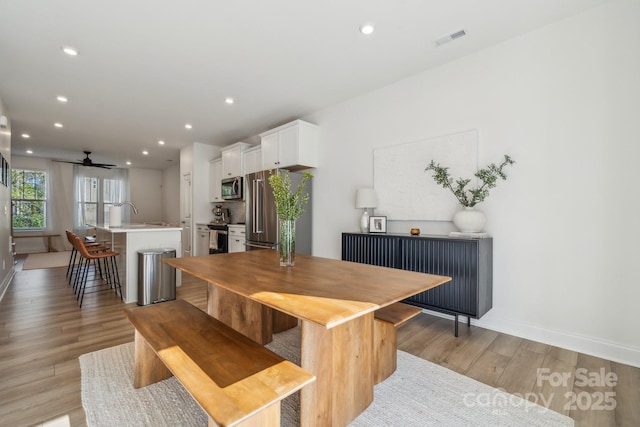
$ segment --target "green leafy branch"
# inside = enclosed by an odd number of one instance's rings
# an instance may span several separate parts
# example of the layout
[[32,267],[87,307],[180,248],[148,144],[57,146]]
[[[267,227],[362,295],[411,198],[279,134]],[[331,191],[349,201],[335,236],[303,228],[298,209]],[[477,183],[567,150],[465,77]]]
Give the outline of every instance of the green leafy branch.
[[275,198],[277,215],[280,220],[297,220],[304,212],[304,207],[307,203],[309,199],[309,193],[303,194],[304,188],[307,182],[313,178],[312,174],[308,172],[304,172],[303,178],[295,192],[291,194],[291,183],[288,170],[283,173],[285,174],[273,173],[269,176],[268,181],[272,189]]
[[498,179],[506,180],[507,176],[504,172],[504,168],[515,163],[508,155],[504,155],[504,161],[498,166],[492,163],[488,167],[478,170],[474,175],[483,183],[476,188],[466,189],[466,187],[471,181],[471,179],[456,179],[454,187],[454,180],[449,176],[449,167],[443,167],[436,163],[432,160],[424,172],[431,170],[434,172],[432,176],[435,182],[444,188],[448,188],[454,195],[462,206],[469,207],[473,207],[479,203],[483,202],[489,194],[489,189],[494,188]]

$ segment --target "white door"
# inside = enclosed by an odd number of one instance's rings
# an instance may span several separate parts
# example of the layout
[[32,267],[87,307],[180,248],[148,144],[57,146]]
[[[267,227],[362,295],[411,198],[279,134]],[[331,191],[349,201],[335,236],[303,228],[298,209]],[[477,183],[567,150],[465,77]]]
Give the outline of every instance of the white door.
[[181,186],[181,226],[183,227],[182,238],[183,257],[187,257],[192,255],[192,197],[191,174],[188,173],[183,176],[183,180]]

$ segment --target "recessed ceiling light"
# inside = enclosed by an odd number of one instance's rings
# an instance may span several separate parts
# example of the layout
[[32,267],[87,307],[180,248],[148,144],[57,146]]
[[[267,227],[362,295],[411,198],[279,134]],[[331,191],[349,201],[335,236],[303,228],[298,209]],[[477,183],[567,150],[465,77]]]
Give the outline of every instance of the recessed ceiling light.
[[64,103],[68,102],[68,99],[64,96],[57,96],[56,100],[57,99],[60,102]]
[[126,165],[131,165],[132,163],[130,161],[126,161]]
[[228,98],[225,98],[225,103],[230,104],[232,104],[236,101],[232,98],[230,97],[226,97]]
[[27,149],[26,152],[28,154],[33,154],[33,151],[31,149]]
[[63,52],[71,56],[77,56],[78,54],[78,53],[77,49],[67,46],[63,46],[65,47],[62,47]]
[[30,135],[26,133],[24,133],[20,136],[22,136],[22,138],[26,139],[30,138]]
[[188,130],[192,129],[192,125],[190,123],[186,123],[184,127],[187,129],[190,129]]
[[159,140],[158,143],[159,145],[163,145],[166,143],[162,140]]
[[365,35],[369,35],[373,33],[375,28],[374,28],[373,24],[362,24],[359,29],[361,33]]
[[146,150],[145,150],[143,151],[142,152],[143,155],[147,155],[150,153]]
[[62,128],[63,126],[61,123],[57,122],[53,124],[55,125],[54,126],[58,128]]

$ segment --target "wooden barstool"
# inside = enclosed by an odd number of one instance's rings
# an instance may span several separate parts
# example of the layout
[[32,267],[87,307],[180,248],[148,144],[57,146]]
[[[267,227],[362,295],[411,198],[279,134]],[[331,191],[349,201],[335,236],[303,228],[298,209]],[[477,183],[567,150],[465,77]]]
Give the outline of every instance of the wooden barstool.
[[109,250],[98,252],[90,252],[79,237],[74,235],[72,238],[75,247],[81,257],[78,270],[76,274],[76,279],[78,284],[77,289],[77,298],[81,307],[87,286],[88,276],[91,260],[98,264],[103,260],[104,274],[104,281],[113,288],[115,293],[123,299],[122,291],[117,266],[116,257],[120,254]]
[[[66,229],[66,235],[69,242],[72,246],[72,250],[70,256],[68,267],[66,275],[68,278],[70,286],[74,277],[74,273],[77,269],[76,262],[80,262],[80,256],[76,248],[75,243],[73,239],[78,236],[76,234]],[[91,243],[82,241],[83,245],[86,247],[89,252],[98,252],[107,250],[107,247],[96,243]],[[74,291],[76,287],[77,280],[74,280]],[[102,275],[99,264],[97,267],[100,272],[101,278]]]

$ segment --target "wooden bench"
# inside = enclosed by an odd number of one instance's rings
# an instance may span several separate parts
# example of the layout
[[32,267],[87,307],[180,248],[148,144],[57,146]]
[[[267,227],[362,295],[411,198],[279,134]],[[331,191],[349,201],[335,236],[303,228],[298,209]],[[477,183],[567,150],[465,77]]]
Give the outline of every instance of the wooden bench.
[[135,328],[135,354],[134,387],[139,388],[162,380],[174,375],[208,415],[210,426],[280,426],[280,400],[315,380],[315,376],[249,339],[183,300],[177,300],[148,306],[126,309],[126,316]]
[[412,318],[418,315],[422,311],[420,308],[401,303],[396,303],[374,311],[374,384],[378,384],[390,376],[397,369],[397,328]]
[[23,234],[21,235],[13,235],[13,239],[26,238],[47,238],[47,244],[48,252],[52,252],[53,251],[52,242],[52,238],[60,236],[59,234]]

